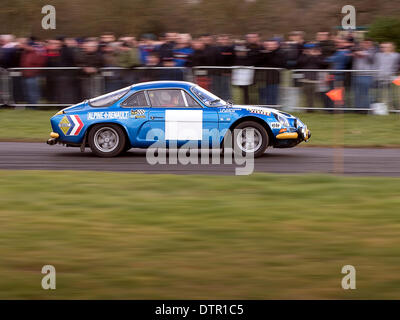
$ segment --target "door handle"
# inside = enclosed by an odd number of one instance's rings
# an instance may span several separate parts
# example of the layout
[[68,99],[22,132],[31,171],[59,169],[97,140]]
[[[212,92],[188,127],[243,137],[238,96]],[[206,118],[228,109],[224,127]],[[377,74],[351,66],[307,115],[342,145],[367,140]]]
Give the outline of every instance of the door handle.
[[164,119],[164,117],[151,116],[150,118],[151,120],[158,119]]

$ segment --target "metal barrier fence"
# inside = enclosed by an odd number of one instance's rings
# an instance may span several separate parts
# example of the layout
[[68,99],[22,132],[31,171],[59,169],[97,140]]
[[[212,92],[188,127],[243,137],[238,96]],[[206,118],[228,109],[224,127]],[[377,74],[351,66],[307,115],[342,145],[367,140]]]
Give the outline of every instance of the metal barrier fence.
[[191,71],[189,68],[179,67],[139,67],[130,69],[114,67],[101,68],[101,74],[103,78],[103,82],[102,87],[103,93],[111,92],[126,86],[137,83],[150,81],[165,80],[187,81],[191,81]]
[[10,98],[8,105],[18,107],[35,107],[39,106],[56,107],[62,107],[71,105],[83,100],[83,97],[93,97],[102,94],[102,79],[101,75],[97,73],[93,75],[85,74],[82,68],[76,67],[38,67],[36,68],[12,68],[8,69],[8,85]]
[[[311,110],[336,110],[355,111],[372,112],[378,114],[385,114],[389,112],[399,112],[400,93],[400,89],[392,83],[395,77],[382,76],[379,70],[331,70],[309,69],[296,69],[292,71],[292,77],[293,81],[292,86],[302,93],[299,97],[300,99],[296,108]],[[334,89],[341,89],[341,93],[342,97],[341,101],[333,101],[328,96]]]
[[0,68],[0,105],[4,105],[9,103],[10,99],[10,92],[8,86],[9,81],[8,80],[8,76],[9,78],[8,72],[6,69]]
[[224,67],[202,66],[192,68],[193,77],[193,81],[206,89],[211,91],[225,100],[233,100],[237,103],[264,105],[279,105],[279,88],[281,72],[285,69],[277,68],[246,67],[242,66]]
[[[139,82],[159,80],[182,80],[196,83],[226,100],[232,100],[238,104],[251,104],[271,106],[284,109],[289,111],[320,110],[332,111],[333,110],[366,111],[382,114],[389,112],[400,112],[400,89],[392,83],[392,78],[382,78],[377,70],[339,70],[301,69],[289,70],[277,68],[262,68],[235,66],[230,67],[201,66],[192,68],[176,67],[141,67],[129,69],[114,67],[102,68],[97,72],[92,74],[79,67],[41,68],[22,68],[0,69],[0,103],[4,105],[30,107],[42,106],[55,107],[63,107]],[[327,93],[337,88],[343,88],[343,102],[335,103],[328,97]]]

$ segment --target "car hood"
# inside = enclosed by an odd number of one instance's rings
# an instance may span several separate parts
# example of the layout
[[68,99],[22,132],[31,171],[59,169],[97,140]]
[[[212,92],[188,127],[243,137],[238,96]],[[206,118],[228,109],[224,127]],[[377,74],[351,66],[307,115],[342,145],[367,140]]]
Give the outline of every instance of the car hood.
[[87,101],[84,101],[79,103],[63,109],[62,111],[64,111],[66,113],[75,112],[83,110],[87,105],[88,104]]

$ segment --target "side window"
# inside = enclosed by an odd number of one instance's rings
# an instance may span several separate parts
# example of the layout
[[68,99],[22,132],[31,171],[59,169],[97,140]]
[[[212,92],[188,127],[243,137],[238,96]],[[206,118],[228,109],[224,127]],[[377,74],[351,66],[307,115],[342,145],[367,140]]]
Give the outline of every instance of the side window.
[[144,93],[143,91],[134,94],[127,98],[122,104],[123,107],[148,107],[148,104]]
[[165,108],[172,107],[179,107],[183,108],[185,107],[185,103],[183,98],[182,91],[178,89],[161,89],[157,90],[152,90],[148,91],[148,94],[150,101],[152,107],[161,107]]
[[199,103],[190,95],[188,93],[184,92],[186,99],[188,107],[197,108],[201,107]]

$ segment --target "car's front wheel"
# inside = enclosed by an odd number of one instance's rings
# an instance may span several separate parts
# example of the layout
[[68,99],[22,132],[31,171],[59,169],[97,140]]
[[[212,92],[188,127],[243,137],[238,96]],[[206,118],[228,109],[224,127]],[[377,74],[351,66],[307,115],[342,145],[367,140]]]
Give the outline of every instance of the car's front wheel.
[[265,151],[268,146],[269,142],[269,138],[268,134],[266,130],[263,126],[256,122],[248,121],[244,121],[234,128],[233,135],[233,145],[235,152],[239,152],[245,155],[253,155],[254,157],[258,157],[262,155]]
[[93,127],[90,131],[88,137],[88,142],[92,152],[98,156],[103,157],[114,157],[118,155],[124,151],[126,144],[126,138],[125,134],[123,130],[120,126],[112,124],[98,124]]

